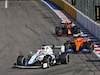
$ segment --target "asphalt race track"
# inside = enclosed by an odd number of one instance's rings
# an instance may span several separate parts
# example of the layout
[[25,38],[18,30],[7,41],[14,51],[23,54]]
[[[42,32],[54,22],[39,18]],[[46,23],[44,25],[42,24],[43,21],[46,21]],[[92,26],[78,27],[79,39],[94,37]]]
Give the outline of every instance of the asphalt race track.
[[[70,62],[67,66],[66,64],[61,65],[57,65],[47,69],[22,69],[14,68],[13,65],[16,61],[18,55],[25,55],[25,56],[30,53],[28,52],[31,51],[35,54],[36,50],[40,48],[42,44],[53,44],[60,45],[67,41],[68,40],[72,40],[72,37],[57,37],[55,34],[55,27],[58,26],[59,26],[61,20],[59,18],[49,7],[39,0],[20,0],[22,1],[17,0],[15,1],[9,0],[7,9],[4,8],[4,0],[0,1],[0,75],[100,75],[100,61],[93,53],[89,54],[70,54]],[[65,13],[66,15],[68,14],[66,13]],[[72,20],[75,22],[73,19]]]

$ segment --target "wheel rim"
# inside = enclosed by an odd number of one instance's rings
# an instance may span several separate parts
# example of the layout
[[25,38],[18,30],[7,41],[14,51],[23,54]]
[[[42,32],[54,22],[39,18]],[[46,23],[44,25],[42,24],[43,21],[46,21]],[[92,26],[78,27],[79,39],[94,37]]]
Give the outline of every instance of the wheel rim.
[[48,67],[51,67],[51,57],[48,57],[48,63],[47,61]]
[[52,67],[50,65],[50,61],[48,61],[47,65],[48,63],[48,67]]
[[69,54],[67,54],[66,57],[66,64],[70,63],[69,62]]
[[25,57],[23,57],[21,61],[22,65],[25,65]]

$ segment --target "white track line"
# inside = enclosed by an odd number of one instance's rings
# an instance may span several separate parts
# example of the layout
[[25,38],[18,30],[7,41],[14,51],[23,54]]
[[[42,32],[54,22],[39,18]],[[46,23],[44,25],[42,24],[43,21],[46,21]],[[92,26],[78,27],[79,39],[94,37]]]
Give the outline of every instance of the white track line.
[[48,3],[43,0],[40,1],[44,2],[47,6],[51,7],[49,8],[51,9],[58,15],[61,20],[65,22],[65,20],[53,9]]
[[8,8],[8,4],[7,6],[8,3],[8,0],[5,0],[5,8]]

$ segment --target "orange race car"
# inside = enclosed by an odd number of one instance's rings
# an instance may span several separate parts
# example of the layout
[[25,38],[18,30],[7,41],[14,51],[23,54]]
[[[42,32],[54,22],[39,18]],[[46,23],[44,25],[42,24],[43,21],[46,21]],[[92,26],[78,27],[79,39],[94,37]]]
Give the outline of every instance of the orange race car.
[[80,52],[78,51],[85,52],[92,52],[93,49],[94,51],[94,42],[90,40],[87,36],[87,34],[77,35],[79,34],[74,34],[73,37],[74,37],[74,41],[68,41],[64,44],[65,46],[66,53],[67,52]]
[[75,27],[71,21],[66,21],[68,22],[64,23],[64,25],[60,27],[56,27],[55,30],[56,35],[61,36],[66,36],[76,34],[80,34],[80,27],[79,29],[76,25]]

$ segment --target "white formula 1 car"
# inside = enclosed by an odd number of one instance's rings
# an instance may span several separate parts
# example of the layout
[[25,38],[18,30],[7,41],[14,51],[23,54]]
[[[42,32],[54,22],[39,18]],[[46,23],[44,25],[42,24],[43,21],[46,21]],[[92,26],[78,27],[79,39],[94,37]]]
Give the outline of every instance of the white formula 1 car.
[[[60,64],[68,64],[69,62],[69,54],[67,52],[63,52],[66,50],[64,50],[64,46],[62,45],[63,46],[58,46],[50,45],[52,46],[48,45],[44,45],[46,46],[42,46],[40,50],[36,50],[38,51],[34,54],[30,53],[32,54],[28,55],[28,57],[21,56],[23,55],[18,56],[17,61],[18,62],[14,63],[15,67],[20,68],[42,68],[40,67],[44,68],[48,68],[54,65],[59,63]],[[59,55],[58,54],[58,58],[54,52],[53,54],[53,49],[60,49],[62,50],[58,53]]]

